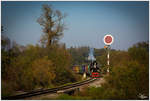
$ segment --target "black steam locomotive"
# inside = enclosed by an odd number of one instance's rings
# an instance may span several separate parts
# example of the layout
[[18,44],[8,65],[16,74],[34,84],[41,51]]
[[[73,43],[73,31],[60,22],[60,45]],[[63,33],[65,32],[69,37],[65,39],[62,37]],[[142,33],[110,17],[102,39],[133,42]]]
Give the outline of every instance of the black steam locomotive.
[[90,70],[92,79],[93,78],[99,78],[100,76],[100,70],[98,66],[96,61],[93,61],[90,65]]

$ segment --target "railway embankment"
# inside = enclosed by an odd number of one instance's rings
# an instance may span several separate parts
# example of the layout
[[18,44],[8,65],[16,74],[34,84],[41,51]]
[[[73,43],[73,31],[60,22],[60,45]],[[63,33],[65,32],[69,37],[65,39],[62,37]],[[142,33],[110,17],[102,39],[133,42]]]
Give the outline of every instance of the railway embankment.
[[86,84],[71,88],[64,90],[57,91],[57,93],[49,94],[45,94],[37,96],[34,96],[29,98],[25,98],[26,101],[26,99],[30,100],[34,99],[35,100],[54,100],[58,98],[59,96],[63,94],[74,95],[74,93],[79,92],[83,92],[89,87],[100,87],[101,85],[101,84],[105,82],[104,78],[99,78],[94,81]]

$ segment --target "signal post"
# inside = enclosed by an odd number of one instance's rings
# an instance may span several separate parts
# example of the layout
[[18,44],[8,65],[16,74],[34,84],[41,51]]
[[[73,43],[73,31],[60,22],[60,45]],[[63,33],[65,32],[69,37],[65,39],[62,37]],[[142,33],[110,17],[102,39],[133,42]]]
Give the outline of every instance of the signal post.
[[104,48],[106,49],[107,53],[107,73],[109,73],[110,69],[110,65],[109,67],[110,63],[109,59],[110,55],[110,50],[111,46],[109,46],[113,43],[114,39],[112,35],[108,34],[109,35],[105,35],[103,39],[103,40],[105,44]]

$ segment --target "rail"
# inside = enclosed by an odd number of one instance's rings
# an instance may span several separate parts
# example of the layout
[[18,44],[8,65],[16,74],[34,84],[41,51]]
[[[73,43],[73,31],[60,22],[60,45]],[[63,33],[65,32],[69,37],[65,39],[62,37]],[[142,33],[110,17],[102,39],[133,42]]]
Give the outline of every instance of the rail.
[[71,88],[79,86],[86,84],[87,84],[96,80],[97,79],[94,79],[90,78],[90,79],[75,83],[68,85],[62,86],[55,88],[48,89],[42,90],[37,90],[29,92],[22,94],[11,96],[6,97],[2,97],[2,100],[12,100],[21,99],[25,98],[39,95],[48,93],[52,94],[50,93],[57,93],[57,91],[61,90],[65,90]]

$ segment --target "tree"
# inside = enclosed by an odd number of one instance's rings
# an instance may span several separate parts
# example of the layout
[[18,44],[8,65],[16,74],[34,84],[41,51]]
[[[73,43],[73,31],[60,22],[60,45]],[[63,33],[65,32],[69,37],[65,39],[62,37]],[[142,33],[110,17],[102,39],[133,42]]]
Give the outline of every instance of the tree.
[[4,51],[8,51],[10,49],[10,45],[11,41],[10,40],[7,36],[3,35],[1,37],[2,47],[0,48]]
[[89,51],[89,47],[84,46],[84,47],[73,48],[72,46],[69,50],[68,48],[68,50],[71,55],[73,60],[72,63],[74,65],[78,64],[79,65],[86,63],[88,63],[88,60],[86,59],[88,56]]
[[32,66],[32,71],[34,80],[37,85],[40,85],[44,87],[45,86],[51,85],[51,79],[52,81],[55,77],[56,76],[54,72],[54,68],[53,64],[51,60],[47,60],[49,59],[46,57],[42,57],[44,58],[36,59],[37,60],[33,61]]
[[148,57],[149,59],[149,46],[148,42],[140,42],[142,43],[138,43],[136,44],[132,47],[128,49],[129,54],[131,58],[131,59],[136,60],[142,64],[145,65],[149,66],[148,65],[149,61]]
[[43,31],[44,33],[41,37],[40,41],[42,45],[47,47],[53,45],[51,44],[57,43],[60,38],[63,34],[63,32],[65,28],[64,19],[66,15],[61,13],[59,10],[54,10],[51,5],[43,5],[42,11],[43,9],[43,14],[38,18],[37,22],[43,27]]

